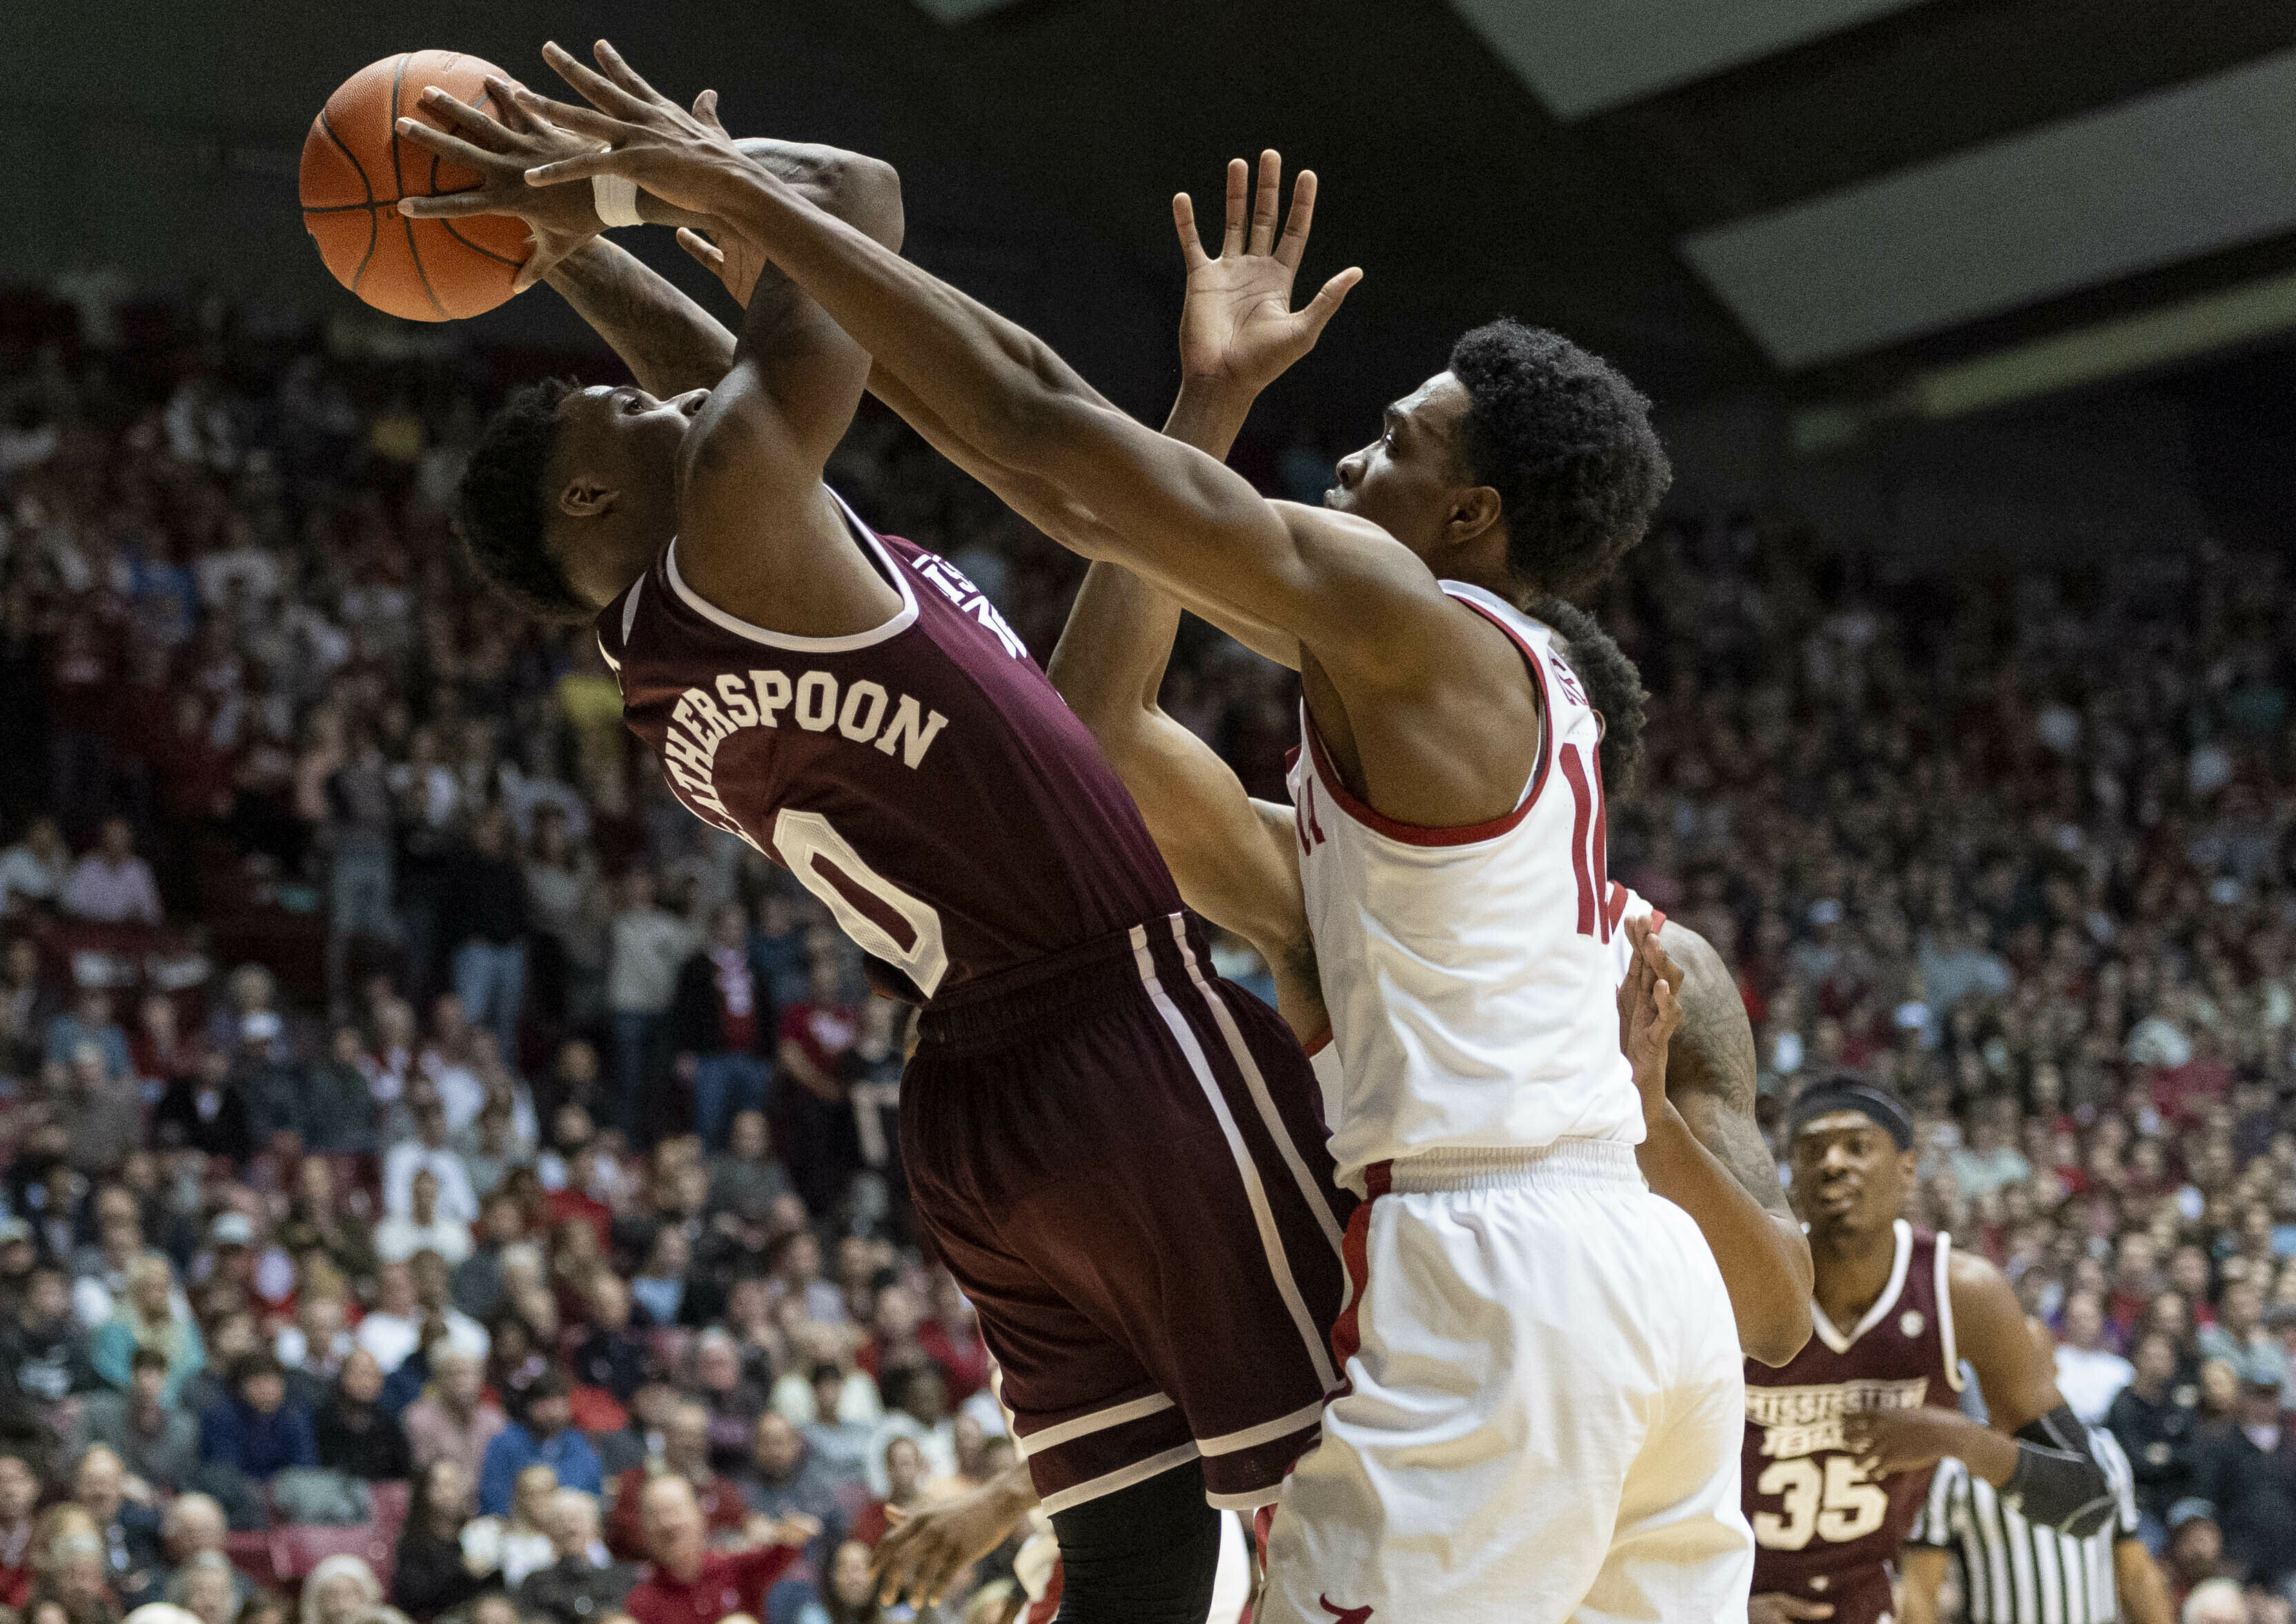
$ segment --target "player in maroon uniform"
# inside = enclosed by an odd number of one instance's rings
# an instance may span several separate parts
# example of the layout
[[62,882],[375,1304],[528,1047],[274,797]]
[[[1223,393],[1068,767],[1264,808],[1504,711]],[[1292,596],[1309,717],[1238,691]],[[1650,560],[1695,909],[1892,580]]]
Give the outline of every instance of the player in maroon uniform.
[[[2022,1309],[2005,1278],[1987,1260],[1953,1250],[1949,1236],[1915,1230],[1898,1215],[1915,1175],[1912,1118],[1894,1095],[1849,1078],[1807,1089],[1791,1111],[1789,1151],[1793,1201],[1807,1223],[1816,1271],[1815,1335],[1794,1359],[1778,1369],[1747,1361],[1743,1500],[1757,1541],[1751,1624],[1821,1619],[1832,1624],[1887,1624],[1893,1609],[1891,1566],[1923,1500],[1935,1461],[1950,1454],[2000,1489],[2033,1522],[2086,1536],[2112,1513],[2107,1476],[2055,1388],[2053,1367],[2027,1337]],[[1992,1426],[1965,1417],[1957,1407],[1964,1358],[1975,1373]]]
[[[1004,1376],[1000,1390],[1063,1549],[1067,1617],[1196,1623],[1208,1606],[1219,1534],[1212,1505],[1248,1509],[1271,1501],[1337,1382],[1324,1339],[1343,1291],[1338,1243],[1349,1203],[1334,1188],[1306,1058],[1271,1011],[1218,979],[1135,808],[1098,750],[984,595],[942,558],[868,529],[820,480],[871,371],[869,358],[786,280],[723,267],[749,308],[738,343],[627,256],[609,259],[612,285],[566,290],[637,373],[643,389],[529,392],[504,408],[472,456],[460,515],[474,555],[493,578],[541,612],[593,615],[628,718],[687,808],[789,866],[869,953],[873,974],[926,1006],[901,1098],[903,1152],[921,1227],[972,1297]],[[411,206],[435,215],[502,208],[559,226],[548,192],[522,193],[518,171],[567,150],[558,131],[521,118],[513,128],[434,97],[456,134],[406,134],[489,177],[476,197]],[[888,247],[899,238],[898,193],[883,166],[814,148],[743,152],[723,142],[729,161],[760,161]],[[602,78],[553,50],[552,62],[592,94],[652,96],[609,50]],[[603,246],[564,254],[551,280],[585,274]],[[1231,415],[1184,398],[1175,428]],[[684,121],[716,130],[708,97]]]

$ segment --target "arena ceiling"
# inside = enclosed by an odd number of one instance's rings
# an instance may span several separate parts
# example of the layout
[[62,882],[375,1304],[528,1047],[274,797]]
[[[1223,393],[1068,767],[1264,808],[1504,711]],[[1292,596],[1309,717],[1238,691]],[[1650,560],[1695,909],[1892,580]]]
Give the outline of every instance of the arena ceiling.
[[[1757,384],[1808,401],[1899,397],[1915,381],[1964,400],[2248,340],[2296,321],[2296,7],[2283,0],[753,0],[626,4],[404,1],[393,7],[149,5],[133,28],[115,10],[45,2],[23,17],[0,70],[12,111],[12,162],[37,164],[76,118],[118,168],[171,128],[209,131],[227,173],[242,152],[248,243],[283,210],[278,164],[331,85],[363,62],[412,45],[455,45],[541,78],[535,43],[608,31],[668,86],[717,86],[737,123],[866,146],[903,168],[918,257],[1051,335],[1129,405],[1146,411],[1168,381],[1177,280],[1165,201],[1176,187],[1213,191],[1225,157],[1274,144],[1325,181],[1311,270],[1362,263],[1369,278],[1292,390],[1339,435],[1368,426],[1370,402],[1431,371],[1458,329],[1503,310],[1559,326],[1615,356],[1664,401]],[[88,232],[18,208],[11,233],[53,232],[61,253],[85,256]]]

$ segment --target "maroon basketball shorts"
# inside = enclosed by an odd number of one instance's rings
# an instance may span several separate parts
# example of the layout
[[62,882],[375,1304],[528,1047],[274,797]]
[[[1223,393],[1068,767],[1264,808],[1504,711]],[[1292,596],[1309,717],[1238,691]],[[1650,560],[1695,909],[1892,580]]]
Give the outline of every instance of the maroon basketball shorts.
[[984,1337],[1002,1369],[1000,1395],[1047,1512],[1067,1509],[1200,1457],[1212,1504],[1242,1510],[1274,1501],[1286,1469],[1316,1439],[1324,1398],[1340,1384],[1327,1340],[1346,1287],[1339,1248],[1354,1199],[1334,1185],[1310,1066],[1292,1034],[1266,1005],[1211,973],[1201,939],[1175,915],[944,995],[925,1013],[901,1093],[901,1144],[920,1228],[976,1305]]

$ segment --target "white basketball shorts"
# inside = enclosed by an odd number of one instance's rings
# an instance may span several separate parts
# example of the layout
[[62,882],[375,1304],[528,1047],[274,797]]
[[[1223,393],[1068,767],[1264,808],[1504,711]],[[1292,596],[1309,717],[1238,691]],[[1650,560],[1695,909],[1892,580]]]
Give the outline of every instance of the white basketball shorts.
[[1745,1618],[1754,1546],[1740,1505],[1742,1368],[1732,1312],[1715,1259],[1689,1216],[1646,1189],[1627,1144],[1572,1140],[1533,1152],[1439,1152],[1377,1169],[1346,1238],[1352,1295],[1332,1337],[1348,1385],[1326,1410],[1320,1443],[1295,1467],[1268,1528],[1268,1582],[1259,1624],[1542,1624],[1568,1620],[1699,1623]]

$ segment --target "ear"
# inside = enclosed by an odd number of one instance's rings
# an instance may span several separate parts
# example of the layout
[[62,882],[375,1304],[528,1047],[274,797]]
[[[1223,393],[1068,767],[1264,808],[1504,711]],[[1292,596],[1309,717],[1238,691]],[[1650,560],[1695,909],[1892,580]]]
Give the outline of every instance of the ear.
[[1449,493],[1449,504],[1443,521],[1444,545],[1453,548],[1468,545],[1489,535],[1500,523],[1502,505],[1498,492],[1488,486],[1456,487]]
[[613,511],[619,498],[619,492],[590,474],[578,474],[570,478],[560,492],[558,504],[561,513],[571,518],[586,519],[602,517]]

